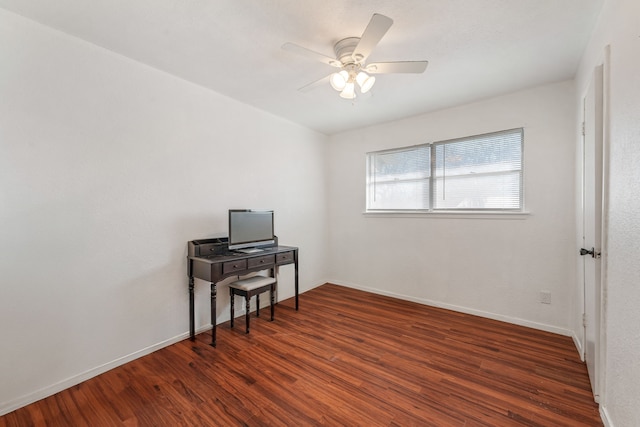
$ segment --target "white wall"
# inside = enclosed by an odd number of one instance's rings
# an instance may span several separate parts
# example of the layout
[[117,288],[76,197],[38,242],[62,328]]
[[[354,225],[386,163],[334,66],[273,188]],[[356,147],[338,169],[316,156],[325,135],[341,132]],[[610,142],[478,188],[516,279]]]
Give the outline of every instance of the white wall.
[[[66,35],[0,10],[0,337],[0,414],[55,392],[144,353],[185,337],[188,331],[188,299],[186,269],[186,241],[226,234],[226,209],[239,207],[272,208],[276,211],[276,230],[282,244],[299,245],[301,291],[325,282],[327,218],[325,200],[325,158],[327,137]],[[209,324],[208,285],[197,282],[197,328]],[[293,295],[292,266],[281,268],[280,299]],[[228,296],[220,291],[218,322],[228,320]]]
[[[640,336],[637,329],[640,324],[640,216],[640,80],[640,3],[636,0],[605,0],[599,22],[584,56],[577,75],[577,88],[582,89],[586,88],[594,68],[604,62],[605,47],[610,45],[609,108],[609,132],[605,139],[610,155],[607,166],[609,170],[608,251],[602,255],[606,265],[607,276],[604,286],[604,296],[606,303],[603,323],[605,342],[604,388],[601,397],[601,411],[608,426],[640,426]],[[580,108],[581,96],[576,97],[576,111]]]
[[[337,135],[331,137],[328,160],[331,170],[329,181],[331,247],[329,277],[333,282],[539,328],[569,335],[573,309],[575,210],[574,205],[575,183],[574,170],[575,90],[572,82],[561,82],[454,108]],[[365,152],[467,136],[524,126],[525,144],[525,192],[527,216],[485,217],[474,218],[455,216],[398,217],[365,215]],[[541,289],[552,292],[552,305],[538,302]]]

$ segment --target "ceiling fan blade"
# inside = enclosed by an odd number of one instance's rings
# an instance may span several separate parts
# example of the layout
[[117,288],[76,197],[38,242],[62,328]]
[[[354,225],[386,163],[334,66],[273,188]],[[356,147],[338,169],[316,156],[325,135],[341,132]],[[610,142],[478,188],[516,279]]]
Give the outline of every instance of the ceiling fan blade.
[[398,62],[389,62],[373,63],[369,64],[365,67],[365,71],[372,74],[404,73],[423,73],[426,69],[429,61],[400,61]]
[[324,85],[328,85],[331,74],[327,76],[299,88],[298,91],[303,92],[308,92],[320,86]]
[[374,14],[362,35],[360,40],[357,45],[352,54],[353,59],[358,62],[363,62],[369,55],[389,29],[393,23],[392,19],[380,14]]
[[282,49],[314,60],[319,61],[328,65],[339,68],[342,67],[342,63],[337,59],[333,58],[311,50],[293,43],[288,42],[282,45]]

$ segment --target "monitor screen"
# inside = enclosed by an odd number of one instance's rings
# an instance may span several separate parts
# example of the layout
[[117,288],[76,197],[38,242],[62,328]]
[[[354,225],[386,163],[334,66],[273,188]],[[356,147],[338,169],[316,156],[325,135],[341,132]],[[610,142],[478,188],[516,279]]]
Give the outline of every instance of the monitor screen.
[[272,210],[233,209],[229,211],[229,249],[233,250],[273,245],[275,243],[274,232],[274,215]]

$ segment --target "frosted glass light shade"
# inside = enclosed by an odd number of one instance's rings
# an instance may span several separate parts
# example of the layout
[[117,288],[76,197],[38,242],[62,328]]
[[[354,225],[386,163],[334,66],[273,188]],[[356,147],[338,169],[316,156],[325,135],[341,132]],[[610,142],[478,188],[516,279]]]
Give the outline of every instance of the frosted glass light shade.
[[349,82],[351,83],[346,83],[345,87],[340,94],[341,97],[347,99],[353,99],[356,97],[355,90],[355,86],[353,82]]
[[330,83],[333,88],[338,91],[344,90],[348,80],[349,76],[347,71],[343,70],[339,72],[332,74],[330,78]]
[[357,76],[356,77],[356,81],[360,87],[361,91],[361,93],[365,93],[369,91],[371,89],[375,82],[375,77],[367,75],[367,74],[363,72],[359,72]]

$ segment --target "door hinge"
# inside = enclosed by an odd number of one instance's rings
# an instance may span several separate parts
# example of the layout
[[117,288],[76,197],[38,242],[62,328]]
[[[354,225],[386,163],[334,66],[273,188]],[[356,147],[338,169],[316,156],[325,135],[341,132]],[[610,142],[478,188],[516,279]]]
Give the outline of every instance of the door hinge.
[[586,313],[583,313],[582,318],[582,323],[584,328],[588,327],[587,326],[587,324]]
[[581,125],[581,130],[582,136],[585,136],[586,134],[585,126],[585,122],[583,121]]

